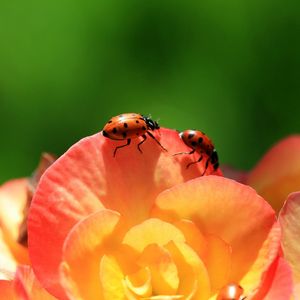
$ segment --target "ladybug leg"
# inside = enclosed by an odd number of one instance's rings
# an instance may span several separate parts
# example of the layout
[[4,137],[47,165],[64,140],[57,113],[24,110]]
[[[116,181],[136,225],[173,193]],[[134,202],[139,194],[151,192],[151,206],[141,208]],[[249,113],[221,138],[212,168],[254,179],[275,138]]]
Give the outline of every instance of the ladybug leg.
[[186,169],[188,169],[190,165],[191,165],[201,162],[203,158],[203,157],[202,153],[198,160],[190,163],[186,166]]
[[143,153],[140,147],[145,141],[146,141],[147,137],[144,133],[144,135],[142,135],[143,139],[140,143],[138,143],[137,147],[141,154],[142,153]]
[[156,141],[156,142],[163,150],[168,151],[168,150],[161,145],[161,144],[154,136],[151,132],[147,131],[148,135],[153,139]]
[[201,176],[202,176],[206,173],[210,160],[211,159],[207,159],[206,164],[205,162],[205,167],[204,171]]
[[129,145],[131,141],[131,139],[127,139],[127,143],[123,145],[116,147],[113,154],[113,157],[115,157],[117,150],[124,147]]
[[196,150],[194,149],[189,152],[181,152],[173,154],[173,156],[184,154],[189,154],[189,155],[194,153]]

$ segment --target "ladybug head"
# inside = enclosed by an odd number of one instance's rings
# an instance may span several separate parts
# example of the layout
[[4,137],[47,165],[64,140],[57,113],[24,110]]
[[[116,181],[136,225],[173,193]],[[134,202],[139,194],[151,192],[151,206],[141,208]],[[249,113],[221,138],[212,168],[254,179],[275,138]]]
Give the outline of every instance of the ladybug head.
[[154,130],[158,129],[160,128],[159,124],[155,121],[154,121],[149,117],[143,116],[144,120],[146,123],[149,129]]

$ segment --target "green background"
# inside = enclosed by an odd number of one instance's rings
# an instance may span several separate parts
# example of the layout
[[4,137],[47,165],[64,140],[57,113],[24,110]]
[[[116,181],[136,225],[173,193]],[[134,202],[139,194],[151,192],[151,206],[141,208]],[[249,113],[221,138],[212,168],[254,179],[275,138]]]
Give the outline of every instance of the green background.
[[10,178],[29,175],[35,167],[42,151],[46,151],[61,154],[76,141],[85,136],[100,131],[110,117],[123,112],[137,112],[152,115],[153,119],[159,119],[161,126],[179,129],[194,128],[201,129],[213,139],[219,154],[221,163],[226,163],[238,168],[250,169],[268,148],[282,137],[299,131],[300,86],[299,82],[300,62],[300,2],[288,0],[266,0],[164,1],[160,0],[144,1],[90,1],[60,0],[42,1],[0,0],[0,130],[1,136],[0,159],[0,183]]

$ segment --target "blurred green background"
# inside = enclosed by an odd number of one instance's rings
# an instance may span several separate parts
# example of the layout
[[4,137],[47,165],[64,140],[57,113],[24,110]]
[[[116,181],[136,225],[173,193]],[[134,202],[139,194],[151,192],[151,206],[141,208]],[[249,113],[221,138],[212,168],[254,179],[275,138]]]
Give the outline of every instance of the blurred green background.
[[183,1],[139,1],[112,1],[0,0],[0,129],[1,136],[0,159],[0,183],[10,178],[29,175],[35,167],[42,151],[49,151],[59,155],[80,138],[100,131],[110,117],[125,112],[151,113],[154,119],[159,119],[161,126],[180,129],[197,128],[207,133],[214,141],[222,163],[226,163],[238,168],[249,169],[273,143],[286,135],[299,132],[300,90],[299,78],[300,66],[300,2],[271,0]]

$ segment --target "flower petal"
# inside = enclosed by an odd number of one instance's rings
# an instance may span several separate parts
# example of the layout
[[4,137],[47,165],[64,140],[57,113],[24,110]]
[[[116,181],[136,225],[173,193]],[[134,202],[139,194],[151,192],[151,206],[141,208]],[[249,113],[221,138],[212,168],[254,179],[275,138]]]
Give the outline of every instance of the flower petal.
[[244,288],[245,294],[251,294],[252,299],[262,299],[266,294],[269,290],[271,286],[277,269],[279,257],[281,232],[280,228],[278,223],[276,222],[273,226],[264,242],[259,251],[258,255],[246,274],[240,282],[241,286]]
[[23,219],[23,211],[26,204],[27,198],[27,179],[23,178],[9,181],[1,186],[0,187],[0,226],[2,227],[4,226],[8,232],[12,240],[16,241],[18,239],[19,231],[19,227]]
[[208,242],[204,235],[203,235],[199,229],[192,221],[184,219],[182,219],[178,221],[173,223],[184,235],[187,244],[191,246],[194,251],[196,251],[200,258],[202,258],[202,259],[207,256],[208,248]]
[[0,229],[2,236],[3,241],[4,241],[17,263],[24,264],[29,264],[28,251],[25,247],[21,245],[17,242],[19,237],[20,227],[24,217],[24,209],[26,205],[27,201],[27,188],[28,186],[27,179],[23,178],[24,179],[15,179],[7,182],[0,187]]
[[49,294],[40,284],[37,280],[30,266],[19,266],[16,273],[14,281],[15,290],[17,295],[19,299],[38,300],[55,300],[56,298]]
[[152,279],[149,267],[145,267],[140,269],[136,272],[126,276],[125,279],[125,288],[127,287],[130,292],[131,290],[133,294],[138,296],[142,296],[143,298],[148,297],[152,294],[152,290],[151,279]]
[[193,222],[188,220],[183,219],[173,223],[175,226],[181,230],[184,235],[186,239],[187,244],[190,245],[193,250],[196,251],[199,256],[203,261],[207,269],[209,275],[212,292],[220,288],[228,282],[229,277],[229,273],[231,265],[231,253],[232,251],[230,246],[218,237],[212,235],[204,236],[199,229]]
[[272,285],[268,293],[265,297],[264,300],[285,300],[290,299],[293,289],[292,273],[290,267],[287,263],[283,258],[280,258],[278,264],[278,265]]
[[162,246],[166,245],[171,240],[175,241],[184,242],[185,240],[184,235],[174,226],[170,224],[157,219],[152,218],[147,220],[142,223],[131,228],[126,234],[123,240],[123,243],[131,247],[139,253],[141,253],[148,245],[155,244]]
[[138,261],[138,264],[142,266],[148,266],[151,272],[152,276],[152,290],[155,295],[176,295],[177,290],[179,285],[179,280],[177,268],[169,252],[162,247],[155,244],[149,244],[144,250],[141,256]]
[[223,287],[229,280],[230,273],[231,269],[231,258],[232,250],[230,245],[226,243],[221,239],[213,235],[209,235],[211,236],[207,236],[207,243],[208,241],[207,250],[207,254],[204,261],[210,278],[211,287],[212,293]]
[[267,152],[265,155],[256,166],[249,174],[246,183],[255,188],[259,194],[263,196],[272,206],[278,213],[289,193],[300,190],[300,158],[299,154],[300,150],[300,135],[294,135],[282,140]]
[[114,243],[115,237],[111,235],[114,233],[120,219],[119,213],[104,209],[93,214],[84,219],[75,226],[70,232],[65,242],[63,252],[63,262],[61,265],[61,271],[62,281],[69,295],[84,299],[101,298],[101,292],[100,281],[94,279],[99,277],[99,268],[100,260],[104,253],[110,247],[110,243]]
[[180,280],[179,288],[177,294],[180,295],[185,295],[184,299],[191,300],[191,299],[204,300],[208,300],[210,293],[210,286],[209,277],[206,269],[203,263],[195,251],[185,243],[181,242],[174,241],[170,241],[165,247],[170,253],[173,259],[176,263]]
[[[281,226],[282,230],[282,246],[284,254],[285,259],[289,264],[291,268],[293,273],[293,277],[295,286],[300,286],[300,245],[299,241],[300,229],[300,192],[296,192],[289,195],[279,215],[279,222]],[[299,294],[300,289],[298,291],[298,298]]]
[[160,129],[161,136],[157,133],[153,133],[163,146],[169,149],[169,152],[164,152],[153,139],[148,138],[142,146],[142,155],[137,149],[137,145],[140,139],[133,139],[131,145],[118,150],[116,157],[113,157],[113,152],[116,147],[124,143],[123,141],[114,141],[104,137],[101,133],[85,138],[73,146],[47,169],[41,179],[32,202],[28,218],[29,248],[31,261],[36,274],[43,285],[59,298],[66,299],[63,289],[59,286],[59,268],[64,240],[73,226],[82,218],[104,207],[120,212],[128,224],[135,225],[148,218],[150,209],[158,193],[174,185],[201,175],[200,166],[187,170],[181,161],[176,159],[172,155],[182,146],[182,142],[175,130]]
[[15,292],[14,288],[13,281],[4,280],[0,280],[0,299],[3,300],[16,300],[18,299]]
[[157,216],[170,222],[175,222],[182,218],[192,220],[198,227],[204,235],[212,234],[220,238],[232,248],[232,263],[230,275],[230,281],[238,282],[247,271],[255,260],[263,243],[267,237],[275,221],[275,214],[271,207],[250,187],[243,185],[229,179],[217,176],[205,176],[174,187],[160,194],[157,199],[152,215]]
[[[113,299],[116,300],[122,300],[126,299],[125,296],[125,290],[123,284],[123,280],[125,277],[117,261],[112,257],[105,255],[101,258],[100,271],[100,279],[102,286],[102,297],[96,298],[99,299],[109,300]],[[93,299],[91,298],[84,298],[87,299]]]
[[0,280],[9,280],[13,278],[14,277],[14,273],[17,267],[17,262],[13,255],[12,254],[10,249],[6,243],[4,239],[4,236],[0,227]]

